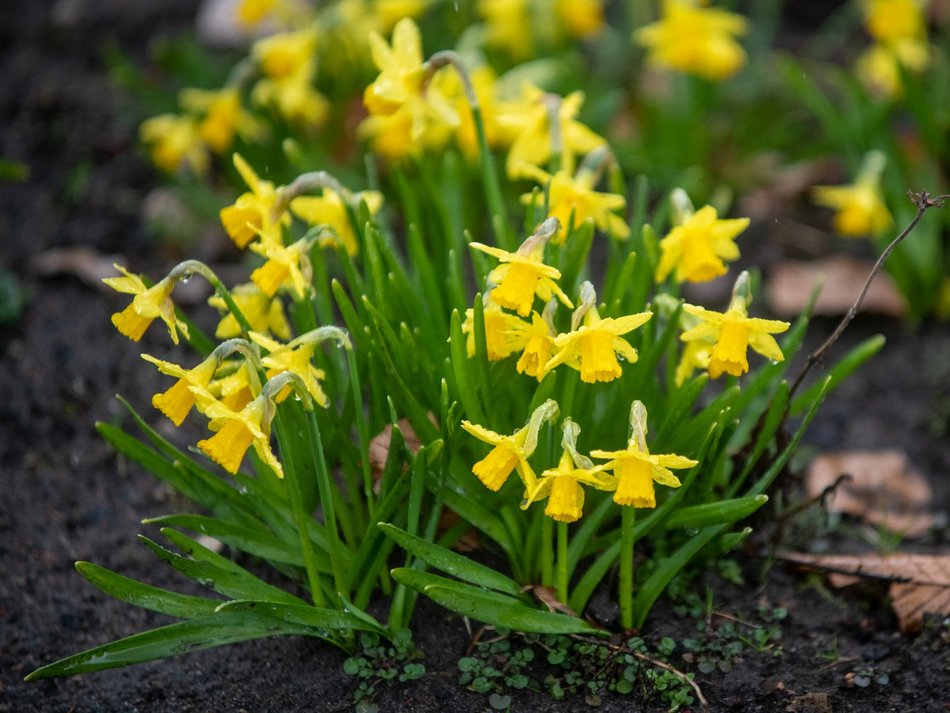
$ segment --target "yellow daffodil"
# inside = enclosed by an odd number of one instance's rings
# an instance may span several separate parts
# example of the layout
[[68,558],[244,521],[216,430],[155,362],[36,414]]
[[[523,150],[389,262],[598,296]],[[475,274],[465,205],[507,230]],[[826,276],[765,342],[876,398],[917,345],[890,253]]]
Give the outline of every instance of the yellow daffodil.
[[586,154],[607,142],[575,118],[584,102],[584,92],[576,91],[564,98],[548,94],[529,84],[525,83],[520,100],[499,105],[497,120],[500,137],[511,141],[506,166],[507,175],[512,178],[519,178],[525,175],[524,165],[543,166],[557,153],[560,157],[560,167],[569,172],[574,170],[575,156]]
[[741,16],[721,9],[705,7],[709,1],[699,0],[664,0],[662,4],[661,19],[634,32],[634,41],[648,49],[648,62],[661,67],[700,76],[713,81],[728,79],[745,64],[746,54],[735,38],[745,33],[747,29],[747,21]]
[[195,396],[189,387],[194,386],[206,389],[211,381],[219,364],[219,357],[213,353],[196,366],[187,370],[176,364],[157,359],[147,354],[141,354],[142,358],[156,366],[161,373],[178,378],[174,385],[163,393],[153,395],[152,405],[166,416],[177,426],[181,425],[195,403]]
[[708,369],[711,353],[713,346],[713,342],[696,339],[685,343],[674,376],[676,385],[680,386],[693,375],[694,371],[698,369],[704,370]]
[[255,85],[250,96],[256,105],[271,107],[278,114],[290,123],[307,128],[319,128],[325,124],[331,108],[330,102],[312,86],[312,78],[304,73],[299,73],[280,80],[261,79]]
[[537,446],[538,432],[543,423],[555,419],[559,411],[558,404],[552,400],[547,400],[534,411],[525,425],[510,436],[499,434],[484,427],[465,420],[461,422],[462,428],[477,439],[494,447],[487,456],[473,465],[472,471],[485,487],[493,491],[498,491],[506,481],[513,470],[517,472],[526,489],[532,488],[537,478],[528,461]]
[[251,55],[265,75],[270,79],[282,80],[301,73],[311,75],[316,52],[317,32],[313,27],[297,31],[279,33],[256,41],[251,50]]
[[[209,385],[207,390],[226,407],[234,411],[239,411],[252,401],[260,390],[260,386],[256,372],[250,362],[246,360],[231,362],[221,367],[213,380]],[[201,404],[197,403],[198,409],[201,410]]]
[[281,33],[259,40],[252,46],[252,56],[257,62],[265,76],[256,83],[251,93],[254,103],[273,107],[279,114],[292,123],[308,126],[321,126],[327,118],[330,106],[325,97],[315,90],[313,84],[316,73],[316,52],[317,32],[313,26],[303,30]]
[[596,307],[596,294],[590,282],[584,282],[581,288],[581,303],[572,316],[572,332],[558,335],[554,342],[556,353],[543,368],[546,374],[562,363],[580,371],[580,378],[584,383],[608,382],[620,377],[623,371],[616,355],[631,363],[637,362],[638,352],[622,336],[648,321],[653,315],[649,311],[617,318],[601,318]]
[[560,278],[560,273],[556,268],[543,264],[544,249],[547,243],[558,230],[557,220],[549,219],[538,228],[536,233],[525,240],[516,252],[512,253],[476,242],[470,243],[471,247],[497,258],[502,263],[489,273],[489,282],[498,285],[491,290],[490,297],[500,306],[517,311],[522,316],[530,315],[536,294],[545,302],[555,296],[566,306],[573,308],[573,304],[554,281]]
[[[477,158],[479,154],[479,147],[477,134],[471,109],[457,73],[446,72],[438,75],[445,78],[445,96],[453,98],[455,111],[459,118],[459,123],[456,133],[456,142],[467,157]],[[496,116],[496,75],[489,65],[480,65],[470,72],[471,83],[479,103],[484,131],[487,142],[491,148],[499,145],[499,132]]]
[[601,490],[613,490],[614,479],[603,472],[603,466],[594,466],[590,459],[577,453],[575,445],[576,438],[580,430],[579,425],[566,418],[562,426],[564,435],[562,442],[564,449],[557,467],[543,471],[532,487],[528,489],[522,508],[526,508],[536,501],[547,498],[548,502],[545,508],[545,514],[558,522],[570,523],[576,521],[582,516],[585,496],[582,484],[591,486]]
[[750,222],[748,218],[730,219],[719,219],[715,208],[707,205],[694,213],[685,212],[685,220],[674,227],[660,242],[661,255],[656,272],[656,280],[661,283],[672,271],[677,282],[706,282],[727,273],[725,262],[739,258],[739,250],[735,243],[736,236],[746,229]]
[[260,140],[266,132],[265,126],[253,115],[243,108],[239,91],[235,88],[227,87],[219,90],[204,90],[191,88],[181,91],[180,104],[190,111],[204,115],[199,124],[200,136],[212,151],[219,154],[229,150],[232,146],[236,134],[248,139]]
[[278,216],[274,214],[278,200],[278,191],[272,182],[261,180],[255,172],[239,154],[234,154],[233,159],[235,167],[250,190],[238,197],[234,204],[221,209],[219,216],[227,233],[239,248],[244,249],[260,235],[269,235],[282,225],[290,225],[290,216],[284,212]]
[[[268,379],[283,371],[289,371],[300,377],[308,392],[315,402],[322,407],[326,407],[329,402],[320,382],[324,379],[325,373],[312,364],[313,355],[318,342],[295,340],[287,344],[282,344],[262,334],[251,332],[249,336],[254,342],[268,350],[268,354],[262,357],[262,363],[267,370]],[[286,387],[276,398],[277,402],[289,395],[290,387]]]
[[235,18],[240,26],[247,29],[253,29],[261,25],[266,21],[273,23],[282,28],[299,27],[309,19],[310,11],[306,4],[291,0],[241,0],[235,11]]
[[113,314],[111,320],[120,333],[135,341],[139,341],[153,320],[158,317],[167,325],[172,341],[177,345],[179,330],[187,339],[188,335],[187,325],[176,317],[174,304],[171,299],[171,293],[177,281],[166,277],[151,287],[147,287],[141,277],[130,273],[124,268],[116,264],[114,266],[123,276],[102,279],[104,283],[121,293],[134,295],[132,302],[121,312]]
[[688,468],[698,465],[698,461],[674,454],[659,455],[650,453],[646,444],[647,424],[647,411],[641,401],[633,401],[630,418],[631,432],[626,449],[618,451],[591,450],[592,458],[610,459],[603,467],[613,472],[617,479],[613,499],[618,505],[639,508],[654,508],[656,504],[654,482],[674,488],[680,487],[680,480],[669,470]]
[[[238,308],[254,331],[273,334],[277,338],[285,340],[290,338],[290,326],[285,314],[283,302],[279,299],[266,295],[255,283],[244,283],[236,286],[230,290],[231,296]],[[216,294],[207,299],[209,305],[225,313],[214,332],[217,339],[227,339],[240,336],[243,332],[234,315],[230,314],[223,299]]]
[[874,151],[867,155],[855,183],[843,186],[818,186],[813,189],[814,199],[818,204],[836,210],[833,222],[835,230],[843,236],[859,237],[877,234],[891,226],[893,220],[885,204],[881,190],[881,176],[885,167],[886,159],[882,152]]
[[263,393],[245,406],[238,412],[213,399],[206,390],[191,386],[202,411],[211,419],[210,428],[216,432],[212,437],[197,442],[198,448],[232,475],[236,473],[248,449],[253,446],[258,455],[274,472],[280,478],[284,477],[282,466],[270,447],[270,425],[275,409],[273,402]]
[[156,166],[167,173],[174,173],[184,164],[188,165],[195,174],[204,174],[208,167],[208,155],[199,124],[195,118],[185,115],[163,114],[151,118],[143,122],[139,131],[141,140],[150,147],[150,155]]
[[[506,313],[495,303],[489,299],[483,302],[483,316],[485,332],[487,358],[491,361],[496,361],[504,359],[523,348],[526,340],[525,330],[528,325],[516,316]],[[472,358],[476,353],[474,327],[474,309],[468,309],[461,327],[462,333],[467,335],[466,344],[467,355]]]
[[913,72],[922,72],[929,63],[930,50],[927,42],[909,39],[887,44],[875,43],[861,54],[856,61],[855,70],[860,80],[871,92],[889,99],[899,99],[904,95],[902,69]]
[[489,46],[502,49],[520,63],[536,55],[535,38],[543,46],[562,41],[566,36],[585,39],[597,34],[604,25],[602,0],[557,0],[553,2],[533,0],[479,0],[476,7],[485,22],[485,43]]
[[[550,215],[557,218],[565,228],[554,240],[563,243],[568,232],[575,226],[589,220],[599,229],[618,239],[627,239],[631,231],[626,221],[614,212],[624,210],[626,206],[626,198],[620,194],[600,193],[593,190],[596,179],[594,172],[582,169],[573,177],[566,171],[561,170],[552,175],[536,167],[527,165],[522,167],[522,173],[530,177],[541,185],[549,185],[548,203]],[[521,203],[528,205],[535,199],[534,192],[521,196]]]
[[543,315],[533,312],[531,325],[524,328],[523,334],[525,342],[522,354],[516,366],[518,372],[542,380],[545,374],[544,367],[551,357],[553,352],[556,333],[553,322],[553,314],[557,304],[553,299],[545,307]]
[[[371,116],[360,126],[360,135],[378,140],[380,134],[391,134],[395,129],[397,137],[407,130],[411,143],[429,145],[448,139],[460,123],[450,100],[443,95],[439,73],[427,80],[429,70],[423,59],[420,33],[416,24],[408,17],[397,23],[393,30],[392,47],[377,33],[370,34],[370,43],[373,60],[381,72],[376,80],[365,89],[363,97],[364,103]],[[402,148],[402,156],[412,150],[410,145]]]
[[[290,208],[295,215],[313,226],[323,225],[332,229],[332,236],[318,240],[321,247],[330,247],[341,244],[352,257],[358,253],[358,241],[344,201],[336,191],[325,189],[322,196],[301,196],[291,201]],[[383,197],[379,191],[364,191],[354,196],[354,203],[357,207],[360,200],[364,201],[371,216],[376,215],[382,205]]]
[[887,44],[906,39],[924,39],[926,35],[926,22],[923,10],[926,3],[921,0],[862,0],[862,8],[866,27],[870,35],[879,42]]
[[266,296],[273,297],[277,290],[287,283],[291,285],[298,299],[304,299],[311,288],[312,270],[309,253],[312,242],[308,239],[302,239],[286,247],[269,241],[263,241],[252,245],[251,249],[267,258],[265,264],[251,272],[250,278]]
[[555,12],[562,26],[570,36],[582,39],[588,39],[598,34],[604,25],[604,17],[603,0],[555,0]]
[[476,7],[479,14],[485,21],[485,43],[490,47],[501,48],[511,55],[516,61],[524,61],[532,56],[534,49],[532,38],[533,27],[529,10],[529,0],[478,0]]
[[713,343],[708,364],[708,374],[715,379],[725,373],[735,376],[740,376],[748,371],[747,352],[749,348],[774,361],[784,361],[784,356],[777,342],[771,335],[786,332],[790,326],[788,322],[748,317],[746,304],[748,300],[748,274],[743,272],[737,280],[733,298],[727,311],[720,313],[689,304],[683,306],[684,311],[700,320],[698,324],[681,335],[681,341],[688,342],[696,340]]

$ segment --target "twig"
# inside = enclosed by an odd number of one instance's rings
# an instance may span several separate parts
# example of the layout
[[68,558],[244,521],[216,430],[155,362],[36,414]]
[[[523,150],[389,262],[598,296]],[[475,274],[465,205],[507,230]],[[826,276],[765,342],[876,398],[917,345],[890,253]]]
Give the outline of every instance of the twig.
[[777,516],[776,520],[780,522],[791,518],[797,515],[815,503],[820,502],[824,503],[827,498],[832,494],[845,482],[853,481],[853,476],[847,473],[841,473],[833,483],[825,487],[819,494],[800,503]]
[[857,299],[842,319],[832,334],[826,339],[824,343],[809,355],[803,368],[793,383],[789,391],[789,402],[804,378],[815,364],[819,362],[827,351],[838,339],[856,315],[868,291],[873,280],[895,248],[911,233],[928,209],[935,207],[943,207],[945,201],[950,198],[950,193],[933,197],[926,191],[916,193],[908,190],[908,196],[916,205],[917,211],[913,219],[889,245],[880,256],[869,274]]
[[687,683],[691,686],[704,712],[708,710],[708,702],[705,698],[699,685],[685,673],[666,663],[653,658],[627,647],[580,635],[572,634],[572,639],[591,644],[604,646],[615,652],[633,656],[637,659],[654,666],[668,671]]

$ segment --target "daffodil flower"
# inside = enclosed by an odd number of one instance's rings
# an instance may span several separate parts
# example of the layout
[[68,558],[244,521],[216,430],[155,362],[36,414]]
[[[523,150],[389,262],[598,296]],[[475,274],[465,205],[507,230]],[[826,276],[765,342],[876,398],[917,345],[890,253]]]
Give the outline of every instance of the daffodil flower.
[[525,343],[522,354],[516,366],[517,372],[542,380],[545,374],[544,367],[551,357],[553,352],[555,338],[557,334],[553,322],[553,314],[557,305],[556,301],[550,300],[545,307],[543,314],[533,313],[531,325],[525,327],[523,332]]
[[617,358],[618,354],[631,364],[639,359],[637,352],[622,336],[648,321],[653,315],[649,311],[617,318],[601,318],[596,307],[596,294],[591,282],[583,282],[581,289],[581,303],[572,316],[572,332],[557,335],[555,342],[556,355],[543,367],[546,374],[562,363],[580,371],[580,378],[584,383],[608,382],[620,377],[623,370]]
[[613,472],[617,479],[613,499],[618,505],[639,508],[654,508],[656,504],[654,482],[673,488],[679,487],[681,483],[670,469],[690,468],[697,465],[698,461],[674,454],[659,455],[650,453],[646,444],[647,424],[647,410],[641,401],[634,401],[631,407],[630,422],[631,433],[626,449],[618,451],[592,450],[591,457],[610,460],[602,467]]
[[872,151],[866,157],[855,183],[843,186],[818,186],[813,189],[814,198],[818,204],[835,210],[834,223],[835,230],[842,235],[856,237],[875,234],[887,229],[894,222],[885,204],[881,190],[881,176],[885,167],[886,158],[880,151]]
[[[291,332],[281,299],[266,295],[254,282],[237,285],[230,290],[232,299],[245,318],[252,330],[263,333],[268,332],[280,339],[289,339]],[[226,339],[241,336],[242,330],[234,315],[229,312],[223,299],[217,295],[212,295],[208,300],[209,305],[225,313],[216,328],[215,337],[219,339]]]
[[266,262],[260,267],[255,269],[250,276],[253,283],[257,285],[264,294],[271,298],[286,282],[291,285],[298,299],[304,299],[312,286],[312,267],[310,262],[309,253],[312,243],[310,239],[304,238],[288,246],[276,244],[268,240],[252,244],[251,249],[267,258]]
[[[262,357],[262,363],[267,369],[268,379],[285,370],[295,374],[301,379],[312,399],[322,407],[326,407],[329,402],[320,382],[324,379],[325,373],[312,364],[313,354],[321,340],[314,339],[305,334],[287,344],[282,344],[262,334],[253,332],[248,336],[257,344],[268,350],[268,354]],[[275,398],[279,402],[288,395],[290,387],[286,387]]]
[[[548,201],[550,215],[557,218],[566,229],[555,238],[556,242],[563,242],[567,233],[575,226],[589,220],[599,229],[618,239],[627,239],[631,231],[625,220],[614,212],[624,210],[626,206],[626,198],[620,194],[602,193],[593,190],[596,178],[594,172],[582,169],[573,177],[566,171],[562,170],[552,175],[535,166],[525,165],[520,172],[536,181],[542,186],[549,185]],[[534,192],[521,196],[521,202],[529,206],[535,199]]]
[[199,131],[202,139],[214,153],[220,154],[230,149],[236,135],[249,139],[260,140],[266,133],[266,126],[252,114],[243,108],[240,93],[236,87],[226,87],[219,90],[186,89],[181,92],[179,102],[186,109],[203,115],[199,125]]
[[176,377],[177,381],[167,391],[152,396],[152,405],[166,416],[176,426],[181,426],[191,409],[195,404],[195,397],[190,387],[195,386],[206,390],[210,383],[220,362],[218,354],[214,352],[192,369],[185,369],[174,363],[157,359],[147,354],[141,354],[142,358],[156,366],[160,372],[166,375]]
[[490,292],[492,300],[503,307],[515,310],[523,317],[531,313],[535,295],[546,301],[555,296],[566,306],[573,308],[573,304],[554,281],[560,278],[560,273],[556,268],[543,264],[544,247],[558,229],[558,221],[549,218],[538,228],[537,232],[522,243],[517,252],[512,253],[476,242],[469,243],[471,247],[497,258],[502,263],[489,274],[489,281],[497,285]]
[[215,399],[204,389],[192,386],[192,390],[203,413],[211,419],[210,428],[216,433],[211,437],[197,442],[198,448],[232,475],[236,473],[248,449],[252,446],[260,457],[280,479],[284,476],[282,466],[270,446],[270,424],[275,412],[274,402],[263,392],[238,412],[231,409]]
[[146,287],[142,278],[129,272],[117,264],[113,265],[123,276],[102,279],[104,283],[121,293],[134,295],[132,302],[121,312],[113,314],[111,320],[119,332],[136,342],[139,341],[154,319],[159,317],[167,325],[172,341],[177,345],[179,330],[187,339],[188,335],[187,325],[177,318],[171,296],[176,280],[171,277],[164,278],[151,287]]
[[[683,220],[670,231],[660,242],[661,255],[656,272],[656,280],[661,283],[673,271],[678,282],[705,282],[725,274],[727,269],[724,261],[738,259],[739,250],[735,243],[736,236],[746,229],[750,222],[748,218],[732,219],[719,219],[715,208],[708,205],[693,213],[690,206],[682,212]],[[690,201],[682,189],[675,189],[673,199],[686,205]]]
[[926,36],[926,21],[923,10],[926,3],[919,0],[861,0],[865,26],[871,36],[880,43],[888,44],[908,39],[924,40]]
[[562,168],[569,172],[573,170],[576,156],[585,154],[605,144],[606,140],[576,119],[584,100],[584,92],[577,91],[563,98],[545,93],[536,87],[526,83],[521,100],[499,105],[497,121],[501,137],[512,137],[505,170],[510,178],[519,178],[525,175],[525,165],[539,166],[545,165],[556,153],[560,156]]
[[525,509],[535,502],[546,498],[548,502],[545,508],[545,514],[558,522],[569,523],[577,521],[582,515],[585,495],[582,485],[586,485],[602,490],[612,490],[615,484],[613,477],[605,473],[602,465],[595,466],[589,458],[578,453],[575,446],[580,427],[570,419],[566,419],[562,425],[563,432],[562,445],[564,449],[557,467],[543,471],[541,475],[528,490],[526,498],[521,507]]
[[[504,312],[501,307],[488,298],[483,298],[483,318],[485,333],[487,358],[491,361],[499,361],[524,348],[526,338],[525,330],[528,325],[517,316]],[[473,357],[476,351],[474,327],[474,309],[467,309],[461,328],[462,333],[467,335],[466,344],[467,356]]]
[[150,155],[156,166],[167,173],[174,173],[183,164],[188,164],[195,174],[204,174],[208,167],[208,156],[198,123],[195,118],[187,115],[163,114],[151,118],[143,122],[139,130],[141,140],[150,147]]
[[[234,411],[239,411],[252,401],[261,388],[256,371],[250,362],[245,359],[238,362],[230,362],[221,366],[214,379],[208,386],[208,392],[228,408]],[[201,412],[201,403],[196,401],[196,406]]]
[[549,399],[535,410],[525,425],[510,436],[499,434],[482,426],[464,420],[460,423],[464,430],[479,440],[494,447],[487,456],[473,465],[472,471],[485,487],[493,491],[498,491],[506,481],[513,470],[517,472],[526,489],[534,485],[536,477],[528,461],[537,446],[538,431],[543,424],[556,418],[559,412],[558,403]]
[[221,209],[220,218],[228,234],[240,249],[245,249],[258,235],[271,235],[275,228],[290,224],[290,216],[283,212],[279,216],[273,214],[278,203],[279,193],[272,182],[261,180],[254,171],[239,154],[234,154],[233,160],[235,167],[250,190],[238,197],[234,204]]
[[686,313],[698,318],[700,323],[682,334],[680,338],[684,343],[696,340],[713,342],[708,365],[709,376],[715,379],[725,373],[735,376],[740,376],[748,371],[747,350],[751,348],[758,353],[774,361],[784,361],[784,356],[777,342],[771,335],[787,331],[790,326],[788,322],[747,317],[747,296],[748,274],[743,272],[738,279],[731,304],[725,313],[714,312],[697,306],[686,304],[683,308]]
[[634,40],[648,50],[648,62],[664,68],[700,76],[713,81],[728,79],[745,64],[746,54],[735,38],[746,32],[748,23],[742,16],[721,9],[704,7],[708,3],[701,0],[663,0],[660,20],[636,30]]
[[[330,227],[333,232],[332,237],[320,239],[321,248],[341,244],[350,256],[355,256],[358,251],[358,242],[344,200],[336,191],[325,189],[322,196],[303,196],[293,199],[290,204],[291,211],[300,218],[312,226],[324,225]],[[362,191],[353,197],[354,206],[358,206],[360,201],[365,201],[370,216],[376,215],[382,205],[383,197],[379,191]]]

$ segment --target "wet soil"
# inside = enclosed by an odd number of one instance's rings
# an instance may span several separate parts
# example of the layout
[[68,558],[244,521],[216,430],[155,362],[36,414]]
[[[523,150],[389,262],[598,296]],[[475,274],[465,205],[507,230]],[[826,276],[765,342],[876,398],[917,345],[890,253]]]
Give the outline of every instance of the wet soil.
[[[88,560],[160,586],[195,591],[156,562],[136,540],[141,518],[181,509],[184,504],[148,474],[116,457],[94,432],[95,421],[124,422],[115,392],[144,409],[160,378],[141,363],[138,353],[166,354],[166,340],[155,329],[137,346],[115,333],[108,320],[117,302],[69,277],[44,278],[30,272],[30,257],[49,248],[83,244],[105,253],[119,253],[135,268],[158,272],[165,262],[139,219],[142,198],[158,181],[135,150],[134,128],[119,118],[119,101],[99,62],[104,41],[114,40],[133,57],[143,57],[148,38],[187,25],[194,10],[190,0],[62,0],[47,5],[20,0],[0,28],[0,157],[30,165],[27,183],[0,183],[0,268],[18,275],[28,301],[21,319],[0,329],[0,469],[4,485],[0,508],[0,713],[27,711],[102,713],[134,711],[331,711],[352,709],[355,680],[342,671],[344,654],[321,642],[298,638],[261,640],[135,667],[58,680],[23,683],[24,674],[56,658],[166,622],[166,618],[115,602],[90,587],[72,568],[75,560]],[[742,587],[712,578],[714,611],[739,618],[763,605],[786,607],[779,657],[773,651],[744,655],[727,674],[696,675],[713,711],[884,711],[926,713],[950,708],[950,657],[945,625],[933,624],[917,636],[903,637],[882,597],[873,593],[831,594],[813,580],[776,565],[762,581],[763,559],[739,554],[748,583]],[[808,436],[815,449],[902,447],[934,486],[936,511],[950,512],[950,446],[947,438],[949,329],[928,323],[912,334],[902,324],[860,317],[846,337],[847,343],[881,330],[889,339],[884,351],[830,399]],[[486,711],[487,698],[458,686],[457,659],[465,654],[471,639],[462,620],[422,599],[413,622],[417,643],[427,655],[424,679],[383,686],[376,700],[381,711]],[[678,617],[667,603],[660,603],[644,634],[682,639],[694,634],[695,620]],[[514,694],[512,710],[569,711],[587,708],[581,697],[555,703],[546,694]],[[600,710],[663,710],[663,705],[607,695]],[[929,551],[947,550],[946,527],[920,545]],[[848,672],[873,673],[869,686],[848,685]],[[817,322],[813,343],[832,326]],[[696,670],[674,655],[673,662],[685,670]]]

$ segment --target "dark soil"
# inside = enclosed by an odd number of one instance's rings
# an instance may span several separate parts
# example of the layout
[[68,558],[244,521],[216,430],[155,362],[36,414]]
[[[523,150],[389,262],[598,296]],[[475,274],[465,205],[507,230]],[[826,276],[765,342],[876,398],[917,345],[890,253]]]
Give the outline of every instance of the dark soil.
[[[135,539],[143,517],[179,510],[183,505],[151,476],[115,457],[94,432],[95,420],[122,421],[116,391],[144,410],[160,379],[137,358],[140,351],[163,354],[166,341],[156,328],[137,346],[115,333],[108,320],[118,303],[69,277],[39,278],[28,269],[30,256],[49,248],[83,244],[105,253],[120,253],[133,267],[158,272],[156,252],[139,218],[141,199],[158,180],[135,150],[134,128],[117,119],[119,100],[100,66],[102,43],[113,38],[130,55],[142,59],[149,37],[187,25],[194,10],[190,0],[64,0],[46,5],[22,0],[7,10],[0,32],[0,157],[30,165],[27,184],[0,183],[0,268],[18,275],[29,301],[20,321],[0,328],[0,462],[4,485],[0,514],[0,713],[27,711],[99,712],[138,711],[327,711],[352,709],[355,681],[342,670],[344,654],[320,642],[297,638],[256,641],[146,665],[59,680],[24,684],[22,677],[45,662],[167,621],[163,617],[117,603],[87,585],[71,566],[75,560],[91,560],[135,578],[187,591],[189,586],[161,567]],[[743,656],[730,673],[697,676],[713,711],[946,711],[950,704],[946,626],[933,625],[916,637],[903,637],[883,599],[865,594],[830,595],[812,580],[778,566],[759,584],[764,561],[747,554],[742,560],[749,584],[743,588],[713,579],[715,615],[746,616],[763,604],[788,608],[778,657],[771,651]],[[911,334],[901,324],[858,318],[846,341],[881,330],[890,340],[883,353],[832,397],[811,431],[810,442],[819,449],[896,447],[905,449],[915,465],[932,479],[938,511],[950,511],[950,459],[947,437],[947,362],[950,334],[946,326],[928,325]],[[461,619],[421,600],[414,622],[417,643],[427,654],[425,678],[410,683],[384,686],[377,700],[382,711],[486,710],[487,698],[458,686],[456,661],[466,653],[470,638]],[[694,635],[695,625],[661,602],[645,635],[682,639]],[[516,694],[513,710],[584,710],[582,697],[556,703],[543,694]],[[865,687],[846,685],[846,674],[864,670],[888,676]],[[600,710],[632,710],[633,699],[607,696]],[[948,545],[946,528],[924,543],[930,551]]]

